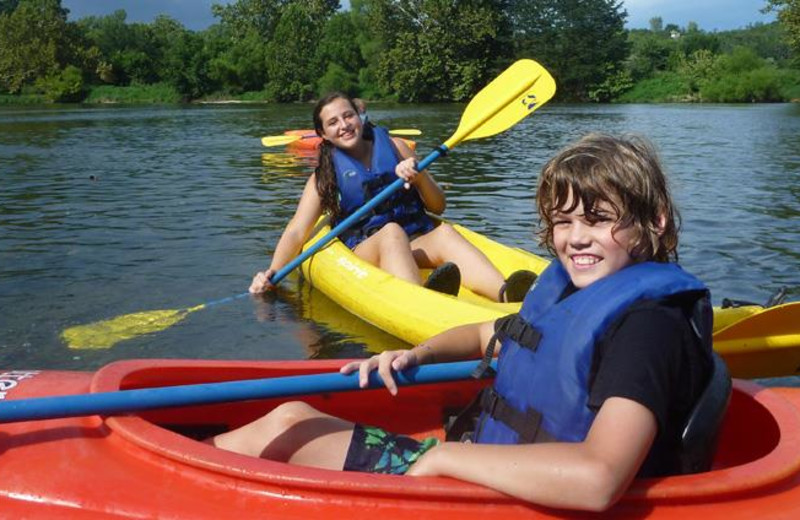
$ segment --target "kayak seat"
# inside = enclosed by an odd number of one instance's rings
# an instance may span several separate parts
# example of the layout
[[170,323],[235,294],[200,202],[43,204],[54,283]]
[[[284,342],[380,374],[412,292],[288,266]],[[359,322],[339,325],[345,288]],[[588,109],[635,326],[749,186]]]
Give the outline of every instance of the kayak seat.
[[716,352],[712,352],[713,364],[711,376],[707,385],[688,417],[682,435],[680,460],[682,474],[689,474],[702,472],[710,470],[716,450],[722,423],[729,405],[732,388],[731,378],[725,363]]

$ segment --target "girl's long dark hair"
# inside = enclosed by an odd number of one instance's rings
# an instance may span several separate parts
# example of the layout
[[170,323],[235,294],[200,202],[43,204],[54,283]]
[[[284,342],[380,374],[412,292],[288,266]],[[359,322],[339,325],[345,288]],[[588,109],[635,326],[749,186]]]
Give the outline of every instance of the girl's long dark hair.
[[[339,193],[333,161],[333,151],[335,147],[328,141],[323,138],[319,148],[318,164],[315,170],[316,187],[321,200],[323,212],[328,213],[334,222],[339,219],[341,212],[339,201]],[[354,111],[358,113],[355,103],[348,95],[340,92],[332,92],[321,98],[315,106],[313,113],[314,130],[321,138],[323,134],[323,125],[320,115],[322,109],[328,104],[337,99],[344,99],[352,106]]]

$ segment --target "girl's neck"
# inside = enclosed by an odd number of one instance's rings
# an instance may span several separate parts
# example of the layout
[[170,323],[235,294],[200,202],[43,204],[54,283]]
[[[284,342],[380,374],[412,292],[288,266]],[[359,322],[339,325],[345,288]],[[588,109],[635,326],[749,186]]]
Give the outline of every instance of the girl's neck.
[[350,150],[344,151],[354,159],[362,163],[366,168],[370,168],[371,164],[373,148],[373,144],[365,139],[361,139],[360,143],[355,147]]

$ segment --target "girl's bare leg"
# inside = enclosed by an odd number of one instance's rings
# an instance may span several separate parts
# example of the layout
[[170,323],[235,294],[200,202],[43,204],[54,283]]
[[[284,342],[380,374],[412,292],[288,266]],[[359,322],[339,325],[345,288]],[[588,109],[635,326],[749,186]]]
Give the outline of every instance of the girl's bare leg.
[[353,431],[353,423],[325,414],[302,402],[290,402],[281,405],[263,417],[237,429],[216,436],[206,442],[219,448],[238,453],[271,460],[307,466],[339,470],[343,468]]
[[450,224],[442,223],[432,231],[413,240],[411,246],[416,263],[421,267],[434,267],[446,262],[453,262],[459,266],[463,283],[467,287],[475,292],[495,301],[498,299],[499,291],[504,282],[504,278],[484,254],[465,239]]
[[415,284],[421,285],[419,269],[411,250],[411,245],[405,231],[397,223],[388,223],[377,232],[356,246],[354,252],[357,256],[397,277]]

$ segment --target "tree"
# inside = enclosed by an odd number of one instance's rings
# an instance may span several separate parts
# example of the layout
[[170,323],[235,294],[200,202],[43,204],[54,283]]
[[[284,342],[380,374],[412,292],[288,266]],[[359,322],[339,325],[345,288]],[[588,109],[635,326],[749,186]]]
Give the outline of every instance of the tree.
[[201,96],[211,91],[211,84],[207,69],[208,58],[204,51],[204,42],[202,36],[186,29],[177,21],[165,15],[160,15],[153,21],[152,28],[156,46],[160,49],[162,56],[160,63],[159,77],[171,84],[186,99],[193,99]]
[[787,40],[792,48],[796,59],[800,59],[800,0],[768,0],[766,11],[778,12],[778,21],[783,25],[787,35]]
[[9,14],[15,11],[21,0],[0,0],[0,14]]
[[627,14],[619,0],[518,0],[511,2],[511,8],[517,57],[534,57],[549,69],[559,83],[559,97],[563,99],[586,100],[593,98],[603,101],[608,98],[601,87],[623,72],[623,64],[629,50],[624,24]]
[[162,59],[162,49],[158,47],[152,25],[138,23],[134,24],[126,24],[127,13],[123,10],[118,10],[109,15],[100,17],[86,17],[76,22],[88,40],[98,48],[101,58],[97,73],[102,82],[118,85],[157,83],[161,79],[158,73],[160,63]]
[[670,55],[677,50],[677,43],[662,32],[657,33],[643,30],[637,30],[629,32],[630,53],[626,61],[626,67],[634,81],[638,81],[650,77],[655,73],[667,69]]
[[326,71],[319,81],[318,88],[320,94],[335,90],[344,91],[351,95],[358,95],[358,74],[365,65],[358,39],[356,25],[354,18],[350,13],[339,12],[334,14],[328,21],[323,28],[315,59],[318,63],[317,68]]
[[62,8],[60,0],[21,0],[13,12],[0,13],[0,89],[16,94],[26,85],[32,84],[38,79],[54,75],[68,65],[79,62],[80,47],[74,25],[66,23],[67,11]]
[[209,57],[208,70],[209,79],[215,83],[217,87],[228,93],[237,93],[263,90],[268,78],[266,68],[267,42],[253,30],[240,38],[233,38],[229,27],[223,24],[218,24],[209,28],[202,34],[204,41],[204,50]]
[[660,16],[658,17],[654,17],[649,20],[650,31],[656,33],[663,32],[663,20]]
[[505,65],[510,57],[509,46],[510,25],[507,17],[506,0],[466,0],[459,2],[448,0],[401,0],[395,2],[385,0],[368,3],[374,9],[372,26],[386,30],[383,48],[379,60],[377,77],[385,89],[404,101],[464,101],[480,89],[500,66]]
[[721,32],[717,33],[720,40],[720,52],[729,53],[738,47],[747,47],[752,49],[761,57],[778,63],[787,62],[791,57],[792,52],[785,38],[785,34],[779,22],[775,21],[769,24],[757,23],[742,29]]
[[338,0],[299,0],[290,3],[282,10],[273,38],[267,46],[266,63],[269,79],[267,90],[270,96],[278,101],[304,101],[310,99],[316,92],[317,81],[325,72],[315,58],[323,28],[330,17],[339,7]]
[[217,4],[212,5],[212,12],[215,17],[220,18],[222,24],[230,30],[231,37],[236,40],[250,37],[254,33],[259,35],[266,40],[271,39],[283,8],[292,0],[238,0],[234,3],[225,5]]

